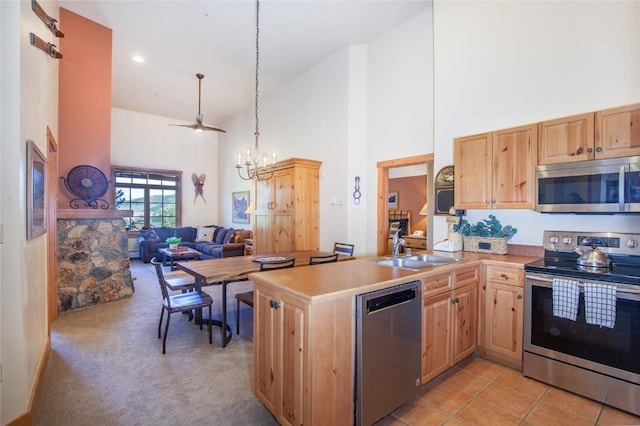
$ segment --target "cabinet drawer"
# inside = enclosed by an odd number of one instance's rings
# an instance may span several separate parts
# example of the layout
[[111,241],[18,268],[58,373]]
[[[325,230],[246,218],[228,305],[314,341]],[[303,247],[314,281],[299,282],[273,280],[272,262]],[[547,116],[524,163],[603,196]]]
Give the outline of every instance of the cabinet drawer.
[[406,245],[407,248],[418,249],[426,249],[426,238],[420,238],[408,237],[406,236],[402,238],[404,238]]
[[487,265],[486,270],[486,280],[489,281],[518,286],[523,286],[523,282],[524,270],[519,268],[501,266]]
[[458,288],[462,286],[479,282],[479,278],[480,274],[479,266],[478,266],[457,270],[453,272],[454,278],[454,287]]
[[422,283],[422,287],[423,293],[422,295],[423,299],[427,297],[441,293],[445,291],[453,290],[453,278],[451,273],[445,273],[443,274],[437,275],[430,277],[421,279]]

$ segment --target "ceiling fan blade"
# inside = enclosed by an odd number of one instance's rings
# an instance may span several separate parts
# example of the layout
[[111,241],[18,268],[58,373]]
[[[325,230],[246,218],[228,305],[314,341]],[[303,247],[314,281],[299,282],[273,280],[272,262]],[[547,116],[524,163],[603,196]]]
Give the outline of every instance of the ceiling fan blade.
[[199,127],[198,123],[193,123],[189,124],[169,124],[169,126],[173,126],[184,127],[195,129]]
[[202,129],[205,130],[212,131],[216,131],[224,133],[226,133],[226,131],[220,128],[212,126],[204,125],[202,125]]

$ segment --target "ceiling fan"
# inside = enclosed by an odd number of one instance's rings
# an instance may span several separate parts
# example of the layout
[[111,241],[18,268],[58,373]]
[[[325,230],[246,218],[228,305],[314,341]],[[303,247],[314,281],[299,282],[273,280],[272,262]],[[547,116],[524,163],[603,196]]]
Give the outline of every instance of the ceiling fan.
[[225,133],[226,131],[220,128],[203,124],[203,116],[201,113],[201,83],[204,75],[199,73],[195,75],[198,79],[198,93],[198,114],[194,123],[188,124],[168,124],[171,126],[175,126],[186,127],[191,128],[199,132],[206,131],[216,131]]

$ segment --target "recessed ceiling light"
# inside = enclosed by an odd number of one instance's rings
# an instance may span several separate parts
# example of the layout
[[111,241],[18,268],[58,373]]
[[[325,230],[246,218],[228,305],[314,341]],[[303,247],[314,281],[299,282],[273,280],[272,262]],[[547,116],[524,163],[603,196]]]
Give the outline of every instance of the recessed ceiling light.
[[133,61],[139,63],[144,63],[145,61],[145,60],[142,56],[138,55],[134,55],[133,57]]

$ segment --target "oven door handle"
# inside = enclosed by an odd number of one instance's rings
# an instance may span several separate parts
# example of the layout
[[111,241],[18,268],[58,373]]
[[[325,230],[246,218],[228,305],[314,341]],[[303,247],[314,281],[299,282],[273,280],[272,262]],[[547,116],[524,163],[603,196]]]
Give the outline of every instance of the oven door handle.
[[[551,284],[554,280],[550,278],[526,275],[526,279],[528,280],[542,282]],[[621,293],[633,295],[640,295],[640,289],[637,290],[633,289],[622,289],[618,287],[616,290],[617,293]],[[584,287],[584,283],[578,280],[572,280],[578,282],[580,288]],[[606,282],[606,284],[611,285],[617,285],[614,283]],[[545,287],[551,287],[551,285],[542,285]]]

